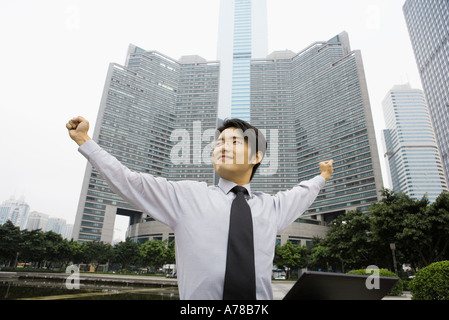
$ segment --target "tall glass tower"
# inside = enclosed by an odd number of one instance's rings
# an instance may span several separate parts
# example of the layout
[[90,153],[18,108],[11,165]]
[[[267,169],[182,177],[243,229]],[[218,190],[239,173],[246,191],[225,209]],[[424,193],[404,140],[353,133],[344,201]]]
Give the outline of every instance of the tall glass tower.
[[407,0],[404,5],[403,9],[410,36],[428,105],[446,177],[446,181],[449,181],[449,1],[445,0]]
[[411,197],[421,199],[425,194],[432,203],[443,191],[448,191],[430,117],[423,92],[417,89],[412,89],[409,84],[393,87],[386,96],[383,102],[383,106],[386,128],[383,133],[386,163],[390,170],[391,184],[395,192],[403,192]]
[[246,121],[250,121],[250,62],[252,58],[265,58],[268,52],[267,27],[267,7],[266,0],[221,0],[220,7],[220,16],[218,40],[217,57],[221,64],[220,87],[219,110],[219,118],[224,119],[230,117],[242,119]]

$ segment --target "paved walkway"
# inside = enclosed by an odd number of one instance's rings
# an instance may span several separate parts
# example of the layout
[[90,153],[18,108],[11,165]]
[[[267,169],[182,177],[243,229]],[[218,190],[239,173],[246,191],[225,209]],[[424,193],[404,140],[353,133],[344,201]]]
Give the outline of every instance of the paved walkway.
[[274,300],[282,300],[291,288],[294,285],[295,281],[272,281],[273,297]]

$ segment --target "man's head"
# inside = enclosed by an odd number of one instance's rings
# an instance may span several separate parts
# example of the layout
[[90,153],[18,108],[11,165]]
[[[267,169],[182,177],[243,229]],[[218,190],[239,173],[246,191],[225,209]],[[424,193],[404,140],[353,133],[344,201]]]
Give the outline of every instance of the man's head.
[[238,119],[227,119],[217,130],[215,138],[216,142],[213,154],[213,161],[215,170],[220,177],[237,183],[244,182],[248,183],[253,177],[263,158],[266,151],[267,145],[265,137],[257,128],[242,120]]

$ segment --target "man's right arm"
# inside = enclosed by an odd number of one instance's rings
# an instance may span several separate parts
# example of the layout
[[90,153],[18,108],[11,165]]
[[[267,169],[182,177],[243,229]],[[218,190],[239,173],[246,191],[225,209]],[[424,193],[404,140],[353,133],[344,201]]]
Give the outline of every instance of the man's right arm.
[[87,134],[89,126],[87,120],[81,117],[77,117],[69,121],[66,126],[69,131],[70,137],[80,146],[79,151],[100,173],[107,182],[110,189],[119,195],[124,199],[144,212],[149,214],[157,220],[173,228],[176,224],[178,214],[183,210],[177,205],[183,202],[178,199],[177,193],[178,183],[170,182],[163,178],[155,177],[149,174],[144,174],[132,171],[122,164],[113,156],[103,149],[94,141]]

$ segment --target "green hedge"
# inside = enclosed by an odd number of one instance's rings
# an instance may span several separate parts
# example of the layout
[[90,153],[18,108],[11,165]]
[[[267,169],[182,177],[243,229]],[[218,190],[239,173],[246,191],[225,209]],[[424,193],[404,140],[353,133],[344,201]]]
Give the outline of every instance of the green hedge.
[[[398,296],[402,294],[403,290],[403,283],[401,279],[399,279],[399,281],[393,287],[388,294],[388,296]],[[398,276],[394,273],[390,271],[382,269],[379,269],[379,276],[384,277],[394,277],[398,278]],[[347,273],[350,274],[366,275],[370,275],[373,274],[369,270],[367,274],[366,269],[360,269],[358,270],[353,270]]]
[[410,282],[409,287],[411,291],[413,300],[449,300],[449,261],[442,261],[433,263],[418,271],[414,279]]

